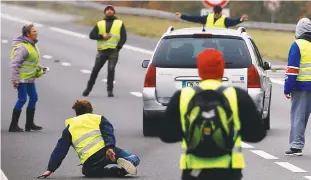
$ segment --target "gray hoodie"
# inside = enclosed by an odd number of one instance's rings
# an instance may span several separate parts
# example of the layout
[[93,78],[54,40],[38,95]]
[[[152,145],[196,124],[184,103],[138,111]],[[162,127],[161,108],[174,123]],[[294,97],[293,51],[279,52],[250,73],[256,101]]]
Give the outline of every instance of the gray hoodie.
[[296,26],[296,34],[295,32],[296,38],[302,38],[300,37],[305,36],[309,37],[311,32],[311,23],[310,19],[306,18],[303,18],[299,20]]
[[[21,47],[16,48],[13,58],[12,57],[11,62],[12,77],[11,81],[14,82],[27,83],[31,83],[35,81],[35,78],[33,78],[25,80],[21,80],[20,77],[19,71],[23,62],[27,59],[28,55],[28,51],[27,50],[24,46],[19,46]],[[20,36],[13,40],[13,46],[22,42],[27,42],[33,45],[34,47],[37,42],[36,40],[35,42],[24,36]]]

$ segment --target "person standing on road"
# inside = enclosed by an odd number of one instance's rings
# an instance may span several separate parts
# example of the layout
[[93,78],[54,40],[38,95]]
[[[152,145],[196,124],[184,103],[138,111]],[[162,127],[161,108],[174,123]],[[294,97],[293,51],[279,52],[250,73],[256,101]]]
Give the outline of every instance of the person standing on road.
[[311,23],[310,19],[306,18],[302,18],[297,24],[296,29],[296,40],[292,45],[289,52],[288,60],[288,64],[286,74],[286,78],[284,86],[284,93],[287,99],[291,99],[291,109],[290,113],[291,125],[289,141],[290,145],[290,149],[284,153],[286,155],[295,155],[302,156],[302,149],[304,148],[305,140],[305,131],[307,124],[311,111]]
[[17,89],[18,95],[18,99],[15,105],[13,110],[11,123],[9,128],[9,132],[23,132],[24,130],[18,126],[19,117],[20,117],[23,107],[27,100],[27,93],[29,97],[29,101],[28,106],[26,112],[26,120],[25,131],[38,130],[44,129],[40,126],[35,125],[34,120],[35,111],[36,107],[36,103],[38,99],[38,95],[36,89],[35,83],[35,79],[40,77],[46,73],[47,69],[39,65],[40,56],[39,49],[37,45],[37,32],[35,27],[33,24],[29,24],[22,27],[22,35],[13,40],[13,48],[11,54],[12,83],[14,88]]
[[177,12],[176,11],[176,16],[180,17],[183,20],[191,22],[205,24],[205,26],[211,28],[211,27],[220,28],[226,28],[234,26],[248,20],[248,16],[247,14],[243,14],[240,18],[235,19],[229,18],[222,14],[222,7],[218,6],[215,6],[213,9],[213,13],[207,15],[201,16],[196,16],[182,15],[181,13]]
[[[72,146],[78,155],[83,166],[82,169],[82,174],[88,177],[123,176],[130,174],[136,174],[137,172],[136,165],[137,167],[140,161],[138,157],[120,148],[116,147],[116,143],[113,126],[104,116],[93,114],[93,109],[91,103],[85,100],[77,100],[71,109],[75,109],[76,117],[70,118],[65,121],[66,128],[63,131],[62,136],[59,140],[50,158],[47,171],[37,178],[45,178],[49,176],[58,169],[69,150],[70,146]],[[117,165],[107,169],[106,165],[117,164]]]
[[227,87],[223,86],[221,81],[223,77],[225,64],[223,55],[215,49],[206,49],[197,56],[197,64],[199,76],[202,80],[197,87],[188,87],[176,92],[172,97],[167,107],[163,123],[160,128],[160,136],[161,140],[167,143],[174,143],[182,140],[182,147],[186,150],[186,154],[182,154],[180,161],[180,166],[183,180],[203,180],[207,179],[228,180],[240,180],[242,177],[242,170],[245,166],[242,150],[242,140],[248,142],[260,142],[266,135],[266,131],[260,115],[252,99],[245,90],[239,88]]
[[88,82],[87,87],[83,93],[83,96],[88,96],[92,89],[94,85],[97,78],[99,72],[108,59],[108,66],[107,85],[108,97],[114,97],[113,91],[115,75],[115,70],[118,60],[119,56],[119,52],[125,43],[127,39],[127,35],[124,23],[115,16],[115,10],[112,5],[108,5],[104,10],[106,17],[102,20],[98,22],[90,33],[90,39],[97,40],[97,50],[98,50],[94,66]]

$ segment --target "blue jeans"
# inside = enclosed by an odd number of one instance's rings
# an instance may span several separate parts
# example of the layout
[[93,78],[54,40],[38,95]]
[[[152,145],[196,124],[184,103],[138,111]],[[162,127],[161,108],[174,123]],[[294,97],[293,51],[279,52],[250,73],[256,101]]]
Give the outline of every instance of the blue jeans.
[[307,124],[311,111],[311,91],[295,91],[291,93],[291,110],[290,115],[291,119],[290,140],[290,148],[299,149],[303,149],[305,141],[305,131]]
[[[112,176],[114,175],[112,170],[116,167],[114,166],[109,168],[105,166],[117,164],[115,163],[117,162],[113,162],[110,160],[106,159],[106,158],[103,153],[103,155],[102,159],[97,162],[87,166],[83,166],[82,172],[85,176],[90,177],[103,177]],[[140,159],[135,155],[123,149],[116,147],[115,146],[114,150],[116,158],[123,158],[131,162],[134,166],[138,166],[140,162]]]
[[35,83],[20,83],[18,87],[18,99],[15,105],[14,109],[17,110],[21,110],[26,102],[27,102],[27,96],[28,94],[29,98],[28,108],[33,109],[35,109],[36,105],[36,103],[38,100],[38,95],[36,89]]

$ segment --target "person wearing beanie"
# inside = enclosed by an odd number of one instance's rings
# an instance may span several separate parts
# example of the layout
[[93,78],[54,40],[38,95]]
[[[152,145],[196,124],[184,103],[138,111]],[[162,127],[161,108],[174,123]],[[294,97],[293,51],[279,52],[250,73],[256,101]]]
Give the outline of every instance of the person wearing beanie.
[[[136,167],[140,164],[140,159],[135,155],[116,146],[116,139],[114,133],[114,129],[111,123],[102,115],[93,114],[93,108],[90,102],[85,100],[77,100],[72,107],[75,111],[76,117],[69,118],[65,122],[66,127],[63,131],[62,136],[58,141],[56,146],[50,157],[47,170],[37,178],[45,178],[49,176],[58,169],[69,150],[70,146],[72,146],[78,155],[79,158],[82,165],[82,174],[88,177],[121,177],[129,174],[134,176],[137,172]],[[116,165],[108,168],[107,165]]]
[[222,28],[226,28],[230,27],[235,26],[243,22],[248,20],[248,16],[247,14],[243,14],[240,18],[236,18],[236,19],[229,18],[222,14],[222,7],[218,6],[215,6],[213,9],[213,13],[207,14],[209,15],[200,16],[196,16],[184,15],[178,12],[176,12],[176,16],[182,19],[183,20],[191,22],[204,24],[207,27],[212,28],[210,27]]
[[114,96],[113,92],[115,75],[115,69],[118,61],[119,55],[119,51],[121,50],[127,39],[127,34],[124,23],[115,16],[115,8],[111,5],[107,5],[104,10],[105,18],[97,23],[94,27],[90,33],[89,38],[97,41],[97,54],[94,66],[92,72],[88,81],[87,86],[82,95],[87,97],[92,90],[95,83],[99,72],[106,62],[107,60],[108,62],[107,87],[108,97],[112,97]]
[[289,150],[285,152],[285,155],[293,155],[302,156],[302,149],[304,148],[305,140],[305,132],[307,125],[308,120],[311,112],[311,69],[310,71],[311,63],[311,23],[310,19],[306,18],[302,18],[297,23],[295,35],[296,39],[291,46],[288,57],[288,64],[286,73],[286,77],[284,87],[284,93],[286,98],[291,100],[291,108],[290,115],[291,125],[289,139]]
[[[266,131],[261,116],[256,107],[252,99],[244,89],[229,87],[222,86],[222,79],[224,74],[225,62],[222,53],[215,49],[206,49],[197,56],[197,62],[198,74],[201,79],[201,81],[198,86],[200,91],[197,91],[198,88],[187,87],[177,91],[172,97],[168,105],[162,122],[160,128],[160,139],[164,142],[168,143],[183,142],[183,147],[187,150],[187,153],[181,155],[180,163],[180,167],[182,171],[182,180],[203,180],[207,179],[228,180],[241,180],[242,176],[242,170],[245,166],[244,158],[241,151],[232,151],[235,149],[240,150],[242,149],[241,144],[234,141],[234,147],[230,152],[230,157],[226,154],[222,157],[210,157],[204,156],[199,157],[194,155],[195,151],[190,151],[185,145],[193,145],[184,140],[189,138],[185,129],[189,126],[186,119],[193,116],[186,116],[187,109],[192,101],[192,97],[198,92],[203,91],[205,94],[207,90],[218,91],[219,89],[223,89],[221,92],[227,100],[229,102],[235,127],[239,126],[235,124],[240,124],[240,129],[235,137],[245,142],[260,142],[266,135]],[[206,95],[209,100],[207,104],[212,100],[216,99],[210,95],[210,98]],[[219,159],[216,158],[221,158],[221,162],[214,163]],[[206,133],[205,128],[204,131],[199,131],[199,133]],[[201,117],[206,115],[203,110]],[[202,137],[200,135],[192,137]],[[228,162],[224,162],[225,157]],[[227,118],[225,122],[229,122]],[[231,168],[230,170],[229,164],[231,164]],[[205,153],[207,151],[200,151]],[[233,156],[235,157],[233,161]]]

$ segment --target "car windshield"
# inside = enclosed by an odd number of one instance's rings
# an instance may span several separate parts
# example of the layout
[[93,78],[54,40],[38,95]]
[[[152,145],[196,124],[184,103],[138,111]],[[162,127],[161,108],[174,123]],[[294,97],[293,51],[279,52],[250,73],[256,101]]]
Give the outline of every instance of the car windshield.
[[196,68],[196,56],[204,50],[208,48],[214,48],[218,50],[223,53],[226,64],[226,68],[248,68],[252,64],[250,54],[248,50],[247,46],[245,42],[242,38],[238,37],[228,36],[214,36],[209,38],[203,37],[195,37],[191,35],[186,36],[185,35],[181,36],[169,36],[162,39],[155,53],[153,61],[153,65],[157,67],[166,68]]

